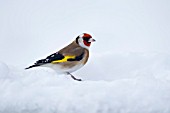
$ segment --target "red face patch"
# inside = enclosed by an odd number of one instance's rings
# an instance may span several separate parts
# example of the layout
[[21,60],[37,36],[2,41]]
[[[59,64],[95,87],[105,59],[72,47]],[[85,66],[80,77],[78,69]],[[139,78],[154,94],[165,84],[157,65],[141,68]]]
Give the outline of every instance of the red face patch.
[[91,44],[90,42],[83,41],[85,45],[89,47]]
[[86,33],[85,32],[83,37],[90,38],[92,38],[92,36]]
[[88,46],[88,48],[91,44],[91,42],[88,42],[91,37],[92,39],[92,36],[86,33],[84,33],[83,36],[83,41],[84,45]]

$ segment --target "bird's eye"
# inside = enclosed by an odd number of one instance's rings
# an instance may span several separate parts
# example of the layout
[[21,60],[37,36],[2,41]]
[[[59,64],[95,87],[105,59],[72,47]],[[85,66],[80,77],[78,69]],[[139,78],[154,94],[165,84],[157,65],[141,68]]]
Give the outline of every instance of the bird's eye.
[[84,37],[83,40],[87,42],[89,41],[89,38]]

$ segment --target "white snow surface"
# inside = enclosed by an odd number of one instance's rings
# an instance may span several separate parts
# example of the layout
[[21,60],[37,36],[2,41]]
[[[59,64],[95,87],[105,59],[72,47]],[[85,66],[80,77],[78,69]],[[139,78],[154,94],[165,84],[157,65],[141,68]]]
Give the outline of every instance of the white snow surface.
[[[70,77],[66,75],[58,75],[52,70],[45,68],[37,68],[29,70],[18,69],[15,67],[9,66],[4,63],[0,63],[0,113],[170,113],[170,59],[169,61],[170,55],[154,54],[150,54],[133,53],[124,55],[120,54],[105,54],[103,57],[98,55],[89,65],[84,67],[81,71],[74,73],[76,77],[84,79],[82,82],[75,81]],[[109,57],[113,60],[103,58]],[[108,65],[109,63],[113,66]]]

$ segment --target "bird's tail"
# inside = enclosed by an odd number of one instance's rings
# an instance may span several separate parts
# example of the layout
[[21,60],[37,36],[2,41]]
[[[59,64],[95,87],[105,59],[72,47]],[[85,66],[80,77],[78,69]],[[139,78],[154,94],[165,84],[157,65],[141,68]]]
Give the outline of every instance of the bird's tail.
[[24,69],[30,69],[31,68],[40,66],[48,63],[46,59],[40,59],[42,60],[38,60],[35,64],[34,62],[34,65],[32,65]]
[[30,69],[31,68],[41,66],[39,65],[36,64],[32,65],[24,69]]

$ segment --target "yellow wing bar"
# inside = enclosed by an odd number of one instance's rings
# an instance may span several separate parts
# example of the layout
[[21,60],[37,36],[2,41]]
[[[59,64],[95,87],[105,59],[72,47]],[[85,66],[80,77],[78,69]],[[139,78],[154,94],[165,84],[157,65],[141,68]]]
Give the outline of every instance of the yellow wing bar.
[[73,59],[77,57],[75,56],[63,56],[65,57],[61,60],[52,61],[51,63],[53,64],[58,63],[67,62],[68,59]]

